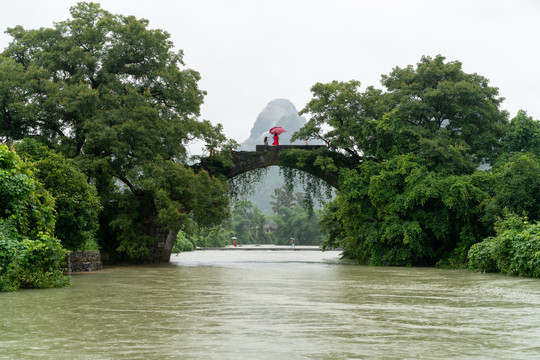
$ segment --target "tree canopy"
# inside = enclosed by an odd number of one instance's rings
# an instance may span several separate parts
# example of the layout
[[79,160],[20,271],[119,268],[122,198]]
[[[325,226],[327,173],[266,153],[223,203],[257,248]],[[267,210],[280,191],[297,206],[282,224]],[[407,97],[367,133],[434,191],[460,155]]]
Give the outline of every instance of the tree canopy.
[[342,150],[358,160],[369,159],[385,161],[402,154],[415,154],[423,158],[430,169],[438,169],[454,173],[472,172],[477,164],[492,160],[500,146],[499,140],[507,123],[507,114],[498,108],[503,99],[499,97],[497,88],[491,87],[487,79],[479,75],[465,73],[459,61],[445,63],[445,58],[439,55],[434,58],[424,56],[416,67],[396,68],[388,75],[382,75],[382,83],[386,88],[386,92],[370,86],[364,91],[360,91],[360,81],[334,82],[327,84],[316,83],[312,88],[313,98],[300,113],[310,115],[307,125],[294,135],[292,139],[311,138],[321,139],[330,146]]
[[167,31],[149,29],[149,21],[131,16],[113,15],[94,3],[79,3],[70,10],[71,18],[57,23],[53,27],[30,30],[17,26],[6,31],[13,39],[0,58],[0,121],[0,136],[9,143],[30,136],[73,159],[97,188],[104,210],[100,219],[100,240],[105,249],[122,251],[130,257],[138,257],[146,251],[135,243],[141,239],[146,243],[156,240],[151,224],[157,225],[163,230],[176,231],[190,221],[199,221],[206,224],[219,223],[226,214],[226,184],[203,171],[196,173],[187,168],[188,156],[187,145],[198,138],[216,151],[230,145],[222,133],[222,127],[198,118],[205,93],[198,88],[199,73],[184,66],[182,51],[175,51]]
[[[508,144],[516,142],[520,135],[510,136],[508,132],[508,114],[498,108],[503,100],[484,76],[464,73],[460,61],[447,62],[439,55],[433,58],[424,56],[416,66],[396,67],[387,75],[382,76],[383,91],[371,86],[361,92],[359,81],[318,83],[312,87],[313,98],[300,113],[310,115],[309,122],[293,138],[315,138],[323,140],[329,147],[356,160],[354,165],[342,169],[339,184],[340,191],[334,202],[328,205],[322,220],[323,229],[329,233],[325,247],[343,247],[345,254],[363,263],[383,265],[431,265],[436,263],[457,264],[465,262],[469,247],[492,233],[494,218],[487,216],[488,205],[499,208],[493,201],[497,188],[491,174],[484,172],[475,172],[478,167],[493,164],[506,149],[502,140],[506,134]],[[524,177],[533,178],[534,166],[523,160],[513,166],[523,169]],[[505,178],[504,171],[500,175],[508,194],[515,182]],[[505,195],[500,195],[497,202],[516,205]],[[524,119],[518,126],[530,132],[533,127]],[[531,147],[520,140],[521,147]],[[303,161],[303,157],[299,155],[297,161]]]

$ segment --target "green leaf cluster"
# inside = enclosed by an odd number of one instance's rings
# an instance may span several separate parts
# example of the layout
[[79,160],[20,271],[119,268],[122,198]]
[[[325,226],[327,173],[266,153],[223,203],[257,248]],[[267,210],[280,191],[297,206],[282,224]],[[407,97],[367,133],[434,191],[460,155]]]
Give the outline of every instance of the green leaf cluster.
[[64,275],[62,267],[67,251],[61,245],[59,240],[43,234],[39,234],[37,238],[31,239],[24,239],[19,242],[14,241],[0,229],[0,262],[0,291],[11,291],[28,288],[44,288],[63,287],[68,286],[70,282],[69,277]]
[[36,178],[55,198],[56,224],[54,234],[66,249],[74,251],[83,250],[97,250],[95,240],[96,233],[99,225],[98,216],[102,208],[95,186],[89,184],[86,177],[73,160],[68,159],[33,140],[26,139],[15,144],[18,155],[33,163],[36,170]]
[[54,199],[35,178],[35,170],[31,165],[22,161],[14,151],[10,151],[6,145],[0,145],[0,218],[5,219],[11,223],[22,236],[35,237],[40,233],[51,235],[54,231],[55,223],[55,218]]
[[197,247],[223,247],[232,244],[231,237],[236,237],[238,246],[250,244],[260,245],[265,244],[289,245],[291,236],[295,238],[298,245],[321,245],[324,237],[319,226],[319,213],[310,211],[305,206],[303,193],[292,194],[284,187],[275,189],[275,193],[272,197],[272,206],[276,211],[273,215],[265,216],[251,201],[239,200],[232,204],[229,218],[225,219],[221,225],[210,228],[194,228],[189,232],[179,231],[173,252],[189,251]]
[[496,236],[486,238],[485,240],[472,246],[469,252],[469,268],[475,271],[486,272],[500,272],[505,274],[540,278],[540,222],[529,223],[526,217],[520,217],[511,213],[503,220],[498,223],[496,228],[497,232]]
[[277,227],[272,236],[276,245],[291,245],[290,237],[294,237],[296,245],[321,245],[323,241],[324,237],[319,224],[319,212],[314,212],[310,213],[305,207],[299,205],[295,205],[291,207],[281,206],[278,213],[272,217]]
[[464,262],[469,245],[479,241],[489,233],[479,220],[481,205],[489,196],[483,186],[483,173],[460,176],[447,176],[430,170],[412,155],[401,155],[383,164],[368,160],[357,168],[343,171],[343,182],[334,206],[327,208],[322,220],[323,226],[332,235],[325,247],[344,247],[344,255],[358,259],[362,263],[373,265],[433,265],[442,259],[452,259],[458,263]]
[[63,275],[62,266],[66,252],[59,240],[53,237],[55,220],[54,201],[52,197],[35,178],[35,169],[29,164],[22,162],[14,151],[10,151],[6,145],[0,145],[0,209],[0,291],[12,291],[21,288],[41,288],[65,286],[69,284],[69,277]]

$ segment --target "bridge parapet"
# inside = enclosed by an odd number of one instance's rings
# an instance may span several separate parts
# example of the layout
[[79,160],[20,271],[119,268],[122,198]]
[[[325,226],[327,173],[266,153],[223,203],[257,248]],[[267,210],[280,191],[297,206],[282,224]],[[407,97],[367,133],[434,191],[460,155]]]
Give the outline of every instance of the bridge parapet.
[[278,152],[282,150],[289,149],[311,150],[315,150],[327,146],[321,145],[279,145],[275,146],[269,145],[256,145],[256,152],[270,151],[274,152]]

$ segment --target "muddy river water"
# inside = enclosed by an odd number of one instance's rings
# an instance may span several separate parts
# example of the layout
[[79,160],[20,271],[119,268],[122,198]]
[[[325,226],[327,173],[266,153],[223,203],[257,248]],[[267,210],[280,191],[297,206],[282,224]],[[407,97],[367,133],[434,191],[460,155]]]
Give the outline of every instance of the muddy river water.
[[339,252],[297,251],[197,251],[172,256],[170,264],[155,266],[129,266],[107,267],[101,272],[72,275],[72,286],[64,289],[30,290],[0,294],[0,359],[540,359],[540,280],[474,273],[464,270],[442,270],[430,268],[397,268],[365,267],[339,259]]

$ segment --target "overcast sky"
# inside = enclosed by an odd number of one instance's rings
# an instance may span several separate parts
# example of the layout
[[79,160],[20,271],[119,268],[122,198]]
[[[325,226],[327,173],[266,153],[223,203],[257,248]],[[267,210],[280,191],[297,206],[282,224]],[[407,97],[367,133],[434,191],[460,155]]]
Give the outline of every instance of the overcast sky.
[[[373,85],[381,89],[380,76],[388,73],[396,66],[415,65],[423,55],[434,56],[441,53],[449,61],[459,60],[468,74],[475,72],[488,78],[491,85],[499,88],[501,96],[506,98],[502,105],[513,116],[522,108],[536,119],[540,119],[540,0],[454,0],[450,1],[420,0],[171,0],[103,0],[98,2],[109,12],[149,19],[151,28],[166,30],[177,48],[184,50],[186,66],[199,71],[202,77],[198,87],[208,92],[202,110],[202,118],[223,124],[226,135],[241,142],[247,139],[253,122],[267,103],[276,98],[290,99],[300,111],[311,98],[310,87],[318,82],[360,80],[363,86]],[[76,0],[2,0],[0,7],[0,26],[3,31],[18,24],[28,29],[52,27],[53,23],[69,19],[69,7],[77,4]],[[0,49],[4,49],[11,39],[3,32],[0,36]]]

